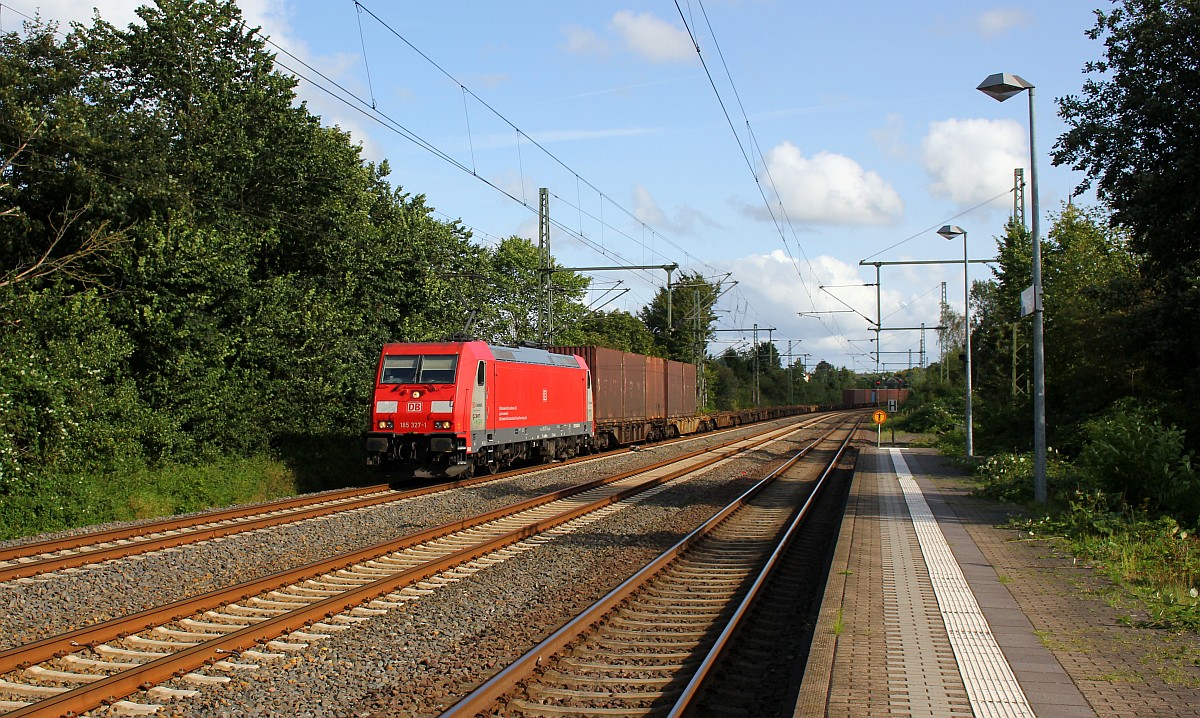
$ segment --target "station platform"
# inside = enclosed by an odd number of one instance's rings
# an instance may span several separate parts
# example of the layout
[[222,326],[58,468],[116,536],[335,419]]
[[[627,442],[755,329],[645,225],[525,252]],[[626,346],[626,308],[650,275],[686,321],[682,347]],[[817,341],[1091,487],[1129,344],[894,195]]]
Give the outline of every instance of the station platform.
[[[1098,597],[1089,598],[1088,581],[1097,581],[1094,574],[1032,542],[1018,542],[1016,530],[999,528],[1006,516],[992,504],[972,498],[960,472],[932,449],[883,447],[861,452],[794,715],[806,717],[949,716],[1065,718],[1121,716],[1200,715],[1198,682],[1165,680],[1146,658],[1163,639],[1154,632],[1122,624],[1118,611]],[[1149,641],[1143,652],[1129,642]],[[1127,633],[1152,634],[1130,639]]]

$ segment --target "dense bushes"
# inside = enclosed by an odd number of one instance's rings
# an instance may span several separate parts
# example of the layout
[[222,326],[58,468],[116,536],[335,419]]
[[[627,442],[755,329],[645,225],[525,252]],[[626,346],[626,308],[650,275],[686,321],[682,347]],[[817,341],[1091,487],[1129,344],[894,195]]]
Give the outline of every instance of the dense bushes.
[[[54,27],[35,23],[0,35],[0,384],[0,536],[186,509],[311,487],[312,467],[334,456],[341,462],[329,482],[345,482],[357,476],[359,437],[378,349],[385,341],[434,339],[462,330],[469,315],[481,337],[515,340],[537,313],[538,253],[528,240],[511,238],[494,247],[478,246],[458,223],[437,221],[422,197],[391,186],[387,163],[364,162],[359,144],[337,128],[325,128],[294,95],[295,79],[275,71],[272,57],[230,0],[162,0],[138,11],[144,23],[121,30],[100,21],[61,36]],[[555,274],[555,314],[566,324],[584,310],[575,301],[586,282],[575,274]]]
[[1168,514],[1188,525],[1196,525],[1200,516],[1200,472],[1194,464],[1194,454],[1184,451],[1185,433],[1173,426],[1164,426],[1149,409],[1125,400],[1101,416],[1085,424],[1085,432],[1089,437],[1077,459],[1083,487],[1088,490],[1094,489],[1114,497],[1115,503],[1143,508],[1155,514]]
[[[1106,504],[1120,512],[1124,506],[1154,516],[1169,516],[1185,525],[1197,525],[1200,519],[1200,473],[1196,470],[1193,454],[1185,450],[1185,435],[1181,429],[1161,423],[1150,408],[1131,401],[1123,401],[1100,416],[1083,424],[1084,442],[1078,456],[1069,461],[1051,448],[1048,455],[1048,490],[1050,498],[1057,506],[1068,507],[1082,495],[1101,496]],[[1032,500],[1033,462],[1029,453],[1000,453],[989,456],[976,470],[985,482],[984,494],[1013,502]]]

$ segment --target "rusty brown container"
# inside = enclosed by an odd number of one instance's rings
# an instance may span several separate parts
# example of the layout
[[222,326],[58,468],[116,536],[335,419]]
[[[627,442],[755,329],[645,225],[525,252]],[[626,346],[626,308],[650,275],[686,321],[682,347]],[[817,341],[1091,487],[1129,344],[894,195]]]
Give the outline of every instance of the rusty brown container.
[[666,418],[667,388],[667,361],[661,358],[645,356],[644,358],[646,370],[646,418],[657,419]]
[[902,403],[910,397],[910,390],[905,388],[881,388],[877,389],[843,389],[843,403],[848,406],[882,405],[893,399]]
[[848,407],[861,406],[873,403],[872,390],[864,389],[843,389],[843,404]]
[[667,400],[667,417],[682,417],[695,415],[697,407],[697,396],[696,369],[695,365],[673,361],[668,361],[666,365],[667,377],[666,392]]
[[625,420],[643,420],[649,417],[648,384],[651,379],[648,373],[647,356],[625,352],[620,352],[622,357],[624,373],[624,414],[621,418]]
[[574,354],[583,358],[591,371],[592,378],[594,419],[598,422],[618,421],[646,418],[646,358],[639,355],[602,347],[588,346],[552,346],[548,351],[561,354]]

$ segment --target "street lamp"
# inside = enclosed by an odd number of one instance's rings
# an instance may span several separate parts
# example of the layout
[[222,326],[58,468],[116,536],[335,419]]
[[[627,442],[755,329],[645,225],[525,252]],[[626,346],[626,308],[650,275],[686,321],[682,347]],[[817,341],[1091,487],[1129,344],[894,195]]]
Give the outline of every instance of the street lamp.
[[1042,284],[1040,234],[1040,215],[1035,128],[1035,86],[1021,77],[1007,73],[996,73],[988,77],[976,88],[1000,102],[1028,89],[1029,113],[1030,176],[1032,199],[1032,253],[1033,323],[1034,435],[1034,498],[1039,504],[1047,501],[1047,464],[1044,362],[1044,321],[1042,301]]
[[971,331],[969,317],[969,293],[967,241],[967,231],[956,225],[945,225],[937,231],[939,235],[949,240],[961,235],[963,239],[964,257],[964,324],[965,346],[965,414],[966,436],[966,456],[973,457],[972,385],[972,370]]

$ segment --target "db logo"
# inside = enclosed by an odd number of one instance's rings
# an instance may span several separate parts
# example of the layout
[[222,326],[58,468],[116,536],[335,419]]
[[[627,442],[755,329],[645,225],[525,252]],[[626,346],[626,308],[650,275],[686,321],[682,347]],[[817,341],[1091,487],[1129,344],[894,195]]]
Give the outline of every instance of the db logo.
[[407,412],[419,412],[422,410],[422,406],[421,402],[407,402]]

